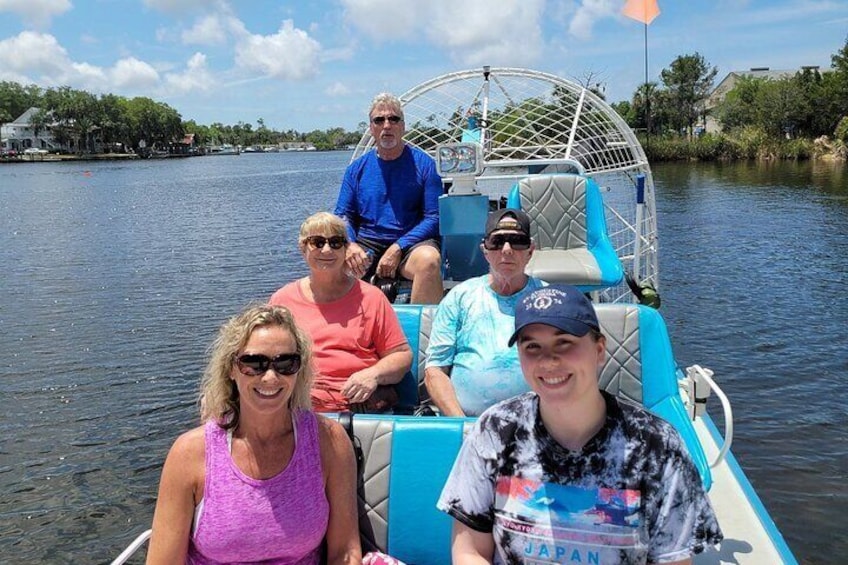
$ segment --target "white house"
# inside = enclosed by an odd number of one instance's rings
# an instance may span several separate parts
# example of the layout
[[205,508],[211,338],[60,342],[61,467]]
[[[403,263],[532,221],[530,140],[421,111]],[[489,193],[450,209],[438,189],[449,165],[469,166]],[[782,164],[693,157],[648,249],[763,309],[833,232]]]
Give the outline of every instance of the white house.
[[717,106],[736,85],[742,77],[759,78],[769,80],[779,80],[785,78],[791,78],[797,73],[806,70],[812,70],[822,72],[827,72],[831,69],[821,69],[817,66],[804,66],[799,69],[787,70],[773,70],[768,67],[754,67],[749,70],[733,71],[728,74],[715,88],[705,102],[705,109],[707,113],[705,128],[706,132],[713,133],[721,131],[721,126],[709,112]]
[[12,149],[21,152],[29,148],[35,148],[49,150],[67,149],[54,139],[51,126],[47,126],[39,130],[37,135],[31,123],[31,119],[40,109],[32,107],[11,122],[2,124],[0,128],[0,146],[5,149]]

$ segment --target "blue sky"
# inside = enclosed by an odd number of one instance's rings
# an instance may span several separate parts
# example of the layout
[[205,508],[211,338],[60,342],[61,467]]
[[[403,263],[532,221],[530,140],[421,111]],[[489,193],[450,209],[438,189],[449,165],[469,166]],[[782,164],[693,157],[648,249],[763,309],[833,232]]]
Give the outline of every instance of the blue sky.
[[[66,85],[96,93],[110,92],[128,97],[146,96],[168,103],[184,117],[203,124],[263,121],[271,129],[307,131],[339,126],[352,131],[365,119],[371,96],[385,89],[399,94],[439,74],[487,65],[528,67],[575,80],[603,84],[609,102],[627,99],[644,79],[643,25],[619,15],[626,0],[298,0],[294,1],[232,0],[0,0],[0,79],[45,87]],[[718,81],[730,71],[762,66],[787,70],[805,65],[830,66],[830,56],[843,47],[848,36],[848,0],[658,0],[662,14],[649,26],[649,80],[658,80],[660,71],[679,55],[698,52],[719,69]]]

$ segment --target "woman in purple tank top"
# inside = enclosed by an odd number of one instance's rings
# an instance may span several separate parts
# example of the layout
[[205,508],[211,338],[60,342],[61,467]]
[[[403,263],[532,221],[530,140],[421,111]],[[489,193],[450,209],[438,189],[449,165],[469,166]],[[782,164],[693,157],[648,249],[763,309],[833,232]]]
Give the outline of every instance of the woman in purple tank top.
[[317,564],[322,561],[322,542],[326,539],[326,563],[361,563],[361,553],[357,525],[355,461],[351,443],[341,425],[310,412],[311,345],[286,308],[263,305],[250,307],[223,325],[214,344],[201,386],[201,426],[181,435],[172,446],[163,467],[147,564],[216,564],[220,563]]

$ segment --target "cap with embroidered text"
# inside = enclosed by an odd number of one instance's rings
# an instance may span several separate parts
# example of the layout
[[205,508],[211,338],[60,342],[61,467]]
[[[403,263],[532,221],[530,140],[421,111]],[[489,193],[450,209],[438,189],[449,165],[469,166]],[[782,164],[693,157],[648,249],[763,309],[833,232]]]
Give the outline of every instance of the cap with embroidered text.
[[531,324],[544,324],[552,326],[566,333],[580,337],[592,330],[600,331],[599,323],[593,307],[588,298],[575,287],[563,284],[554,284],[535,290],[520,301],[516,307],[515,314],[515,330],[509,341],[509,347],[515,343],[522,329]]

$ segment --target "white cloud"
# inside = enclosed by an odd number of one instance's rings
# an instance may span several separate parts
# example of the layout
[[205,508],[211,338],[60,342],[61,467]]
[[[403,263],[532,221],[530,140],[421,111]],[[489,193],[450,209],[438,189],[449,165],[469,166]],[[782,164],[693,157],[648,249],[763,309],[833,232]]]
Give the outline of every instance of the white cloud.
[[592,35],[592,28],[597,21],[608,17],[614,17],[618,15],[623,5],[620,0],[581,0],[569,25],[569,33],[579,39],[590,39]]
[[132,57],[119,60],[109,72],[110,87],[120,91],[131,91],[146,90],[156,86],[159,82],[160,78],[158,72],[149,64]]
[[292,20],[285,20],[276,34],[267,36],[257,35],[249,35],[239,40],[235,49],[235,63],[242,68],[263,73],[274,78],[296,80],[307,78],[317,74],[321,47],[319,43],[302,30],[295,28]]
[[[432,13],[432,19],[425,30],[432,44],[445,46],[453,59],[469,65],[489,64],[508,65],[525,65],[538,61],[543,47],[541,20],[545,5],[544,0],[505,0],[499,3],[497,10],[492,10],[490,0],[468,0],[461,2],[443,1],[443,5]],[[458,27],[455,22],[463,22]]]
[[187,63],[185,72],[179,73],[167,73],[165,77],[166,86],[168,91],[183,94],[194,91],[201,91],[206,92],[212,90],[216,81],[208,69],[206,63],[206,56],[198,52],[193,55]]
[[345,85],[340,82],[335,82],[326,88],[324,92],[329,96],[336,97],[347,95],[351,92],[349,88]]
[[144,0],[145,5],[156,10],[167,13],[181,13],[202,10],[216,9],[222,6],[226,7],[226,2],[221,2],[215,3],[208,0]]
[[60,15],[69,10],[72,6],[69,0],[0,0],[0,13],[5,12],[9,12],[14,13],[21,17],[26,23],[32,26],[41,28],[47,26],[53,17]]
[[436,0],[429,2],[423,2],[416,0],[340,0],[344,10],[345,19],[351,24],[372,38],[379,41],[408,38],[412,38],[414,33],[420,22],[429,20],[433,13],[437,12],[444,0]]
[[545,7],[545,0],[500,0],[494,10],[490,0],[434,0],[428,3],[410,0],[341,0],[348,23],[374,41],[405,40],[411,43],[420,42],[422,37],[436,48],[448,52],[451,58],[464,64],[480,64],[493,63],[503,65],[528,64],[538,61],[543,49],[541,22]]
[[0,41],[0,52],[3,56],[0,60],[0,77],[5,77],[9,80],[20,80],[8,77],[27,77],[25,82],[40,81],[46,80],[53,84],[64,75],[65,71],[71,64],[66,51],[52,35],[29,31],[25,31],[16,36]]
[[186,30],[182,32],[182,41],[186,44],[199,44],[212,45],[226,42],[227,34],[225,28],[221,19],[216,13],[199,18],[191,29]]
[[71,62],[70,67],[74,72],[67,75],[68,79],[58,81],[57,84],[71,84],[83,88],[91,87],[98,90],[102,89],[104,85],[107,85],[107,76],[102,68],[86,63],[81,63]]
[[199,17],[192,28],[182,32],[181,37],[183,44],[190,44],[213,45],[225,43],[230,35],[241,36],[247,34],[243,23],[237,18],[227,13],[216,13]]
[[205,54],[196,53],[188,60],[183,71],[165,72],[164,76],[149,63],[133,57],[126,57],[119,60],[111,67],[100,67],[83,62],[76,62],[70,59],[67,52],[52,35],[33,32],[23,32],[17,36],[0,41],[0,51],[6,55],[0,59],[0,80],[9,80],[24,84],[36,83],[43,87],[53,87],[66,85],[94,93],[112,93],[130,96],[142,95],[155,96],[166,96],[197,91],[210,91],[217,82],[207,67]]

